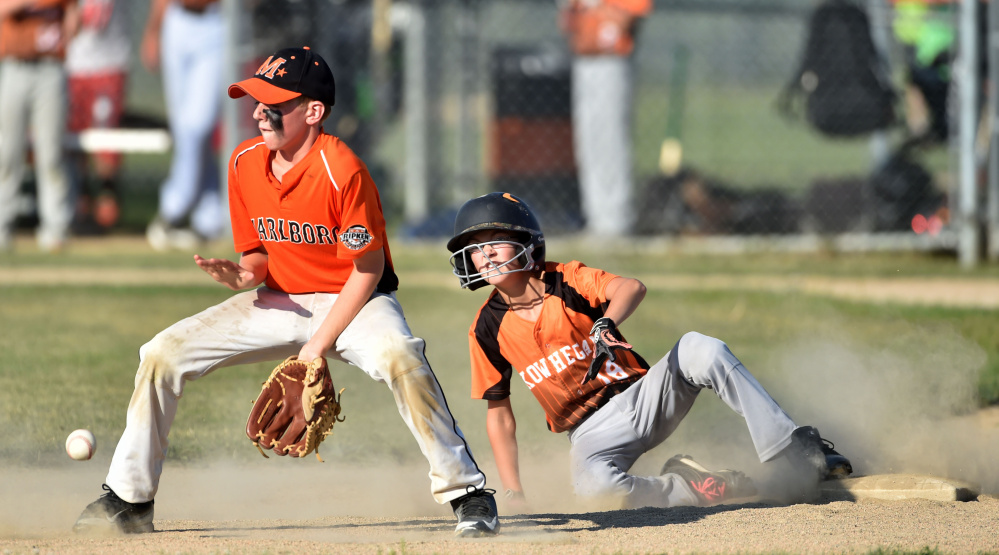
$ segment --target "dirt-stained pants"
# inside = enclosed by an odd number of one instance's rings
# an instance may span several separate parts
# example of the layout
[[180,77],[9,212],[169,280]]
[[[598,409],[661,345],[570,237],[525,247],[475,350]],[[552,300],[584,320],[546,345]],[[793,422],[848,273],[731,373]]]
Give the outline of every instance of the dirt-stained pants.
[[[186,382],[206,375],[219,368],[241,364],[280,360],[296,354],[323,322],[338,296],[334,294],[286,294],[263,287],[235,295],[222,303],[168,327],[140,349],[140,364],[135,380],[135,389],[128,408],[126,428],[117,447],[105,482],[124,500],[135,503],[151,500],[155,496],[168,444],[168,435]],[[399,411],[430,464],[431,493],[439,504],[465,495],[467,486],[485,487],[485,476],[476,465],[465,439],[449,410],[442,391],[424,355],[424,340],[412,336],[395,295],[375,294],[336,340],[335,347],[326,356],[355,365],[378,381],[386,383],[393,394]]]

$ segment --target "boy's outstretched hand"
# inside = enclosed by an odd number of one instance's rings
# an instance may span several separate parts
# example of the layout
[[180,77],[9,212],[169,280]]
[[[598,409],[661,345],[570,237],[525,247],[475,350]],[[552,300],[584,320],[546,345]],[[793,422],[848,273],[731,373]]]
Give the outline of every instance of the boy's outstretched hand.
[[216,281],[235,291],[241,290],[254,285],[255,275],[249,270],[230,260],[213,258],[207,259],[195,254],[194,259],[197,265],[208,274]]

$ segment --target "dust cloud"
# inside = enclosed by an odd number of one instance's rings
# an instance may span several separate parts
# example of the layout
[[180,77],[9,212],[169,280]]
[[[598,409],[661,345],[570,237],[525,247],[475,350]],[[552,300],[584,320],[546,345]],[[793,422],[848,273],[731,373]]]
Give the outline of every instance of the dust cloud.
[[834,440],[837,450],[850,458],[857,474],[901,473],[926,474],[971,482],[981,486],[984,494],[999,491],[999,478],[994,471],[994,463],[999,457],[999,429],[985,427],[976,422],[976,386],[987,356],[978,345],[945,326],[922,326],[908,324],[901,327],[889,343],[881,345],[864,344],[843,332],[830,331],[822,338],[798,341],[784,349],[775,359],[779,373],[781,405],[799,422],[816,425],[824,436]]
[[[855,338],[831,321],[821,338],[794,338],[774,352],[759,375],[769,392],[799,425],[814,425],[854,466],[855,476],[888,473],[922,474],[970,482],[993,496],[999,491],[999,477],[994,470],[999,454],[999,422],[986,422],[978,414],[975,391],[986,356],[980,346],[946,326],[900,323],[890,343],[874,345]],[[760,463],[742,418],[708,391],[704,391],[674,435],[638,460],[629,472],[636,475],[658,475],[662,465],[672,454],[687,453],[709,468],[742,470],[756,481],[764,498],[785,502],[788,489],[776,485],[787,478],[790,468],[781,461]],[[542,492],[544,510],[579,510],[580,500],[574,498],[568,473],[568,443],[554,440],[530,462],[520,461],[526,489],[533,485]]]

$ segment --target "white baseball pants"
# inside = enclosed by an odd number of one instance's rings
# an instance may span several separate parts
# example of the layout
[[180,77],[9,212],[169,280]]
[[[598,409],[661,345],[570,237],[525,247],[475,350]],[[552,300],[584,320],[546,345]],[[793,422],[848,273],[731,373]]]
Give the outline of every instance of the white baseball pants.
[[10,244],[17,212],[17,196],[25,171],[25,155],[31,139],[37,183],[38,212],[40,223],[36,237],[40,248],[47,250],[56,247],[67,239],[73,214],[72,184],[67,173],[63,143],[66,125],[67,97],[66,73],[61,60],[20,61],[8,58],[0,62],[0,133],[4,139],[0,143],[0,249]]
[[[226,366],[283,359],[296,354],[324,320],[338,296],[324,293],[292,295],[262,287],[235,295],[224,302],[169,327],[140,348],[140,363],[135,380],[135,389],[128,408],[126,428],[116,448],[106,482],[123,500],[136,503],[154,499],[168,446],[168,436],[185,383]],[[441,504],[466,494],[466,486],[484,488],[486,479],[476,464],[463,435],[448,408],[444,395],[425,357],[423,340],[412,336],[395,295],[374,294],[339,337],[328,358],[353,364],[389,387],[401,415],[430,464],[431,494]]]
[[176,2],[170,2],[165,10],[161,39],[162,71],[170,132],[173,139],[173,153],[168,177],[161,185],[158,214],[170,224],[179,224],[188,216],[192,230],[207,238],[214,238],[223,233],[228,216],[217,161],[218,154],[214,151],[211,140],[220,116],[225,84],[223,80],[225,63],[224,54],[225,25],[219,1],[199,14],[186,11]]
[[751,437],[761,462],[771,460],[790,444],[795,424],[721,340],[690,331],[644,376],[570,431],[571,461],[576,493],[585,496],[611,496],[624,498],[625,505],[631,507],[662,507],[699,505],[693,490],[679,476],[671,474],[653,477],[632,476],[627,472],[641,455],[657,446],[670,436],[691,408],[699,392],[705,388],[711,389],[733,410],[745,418]]

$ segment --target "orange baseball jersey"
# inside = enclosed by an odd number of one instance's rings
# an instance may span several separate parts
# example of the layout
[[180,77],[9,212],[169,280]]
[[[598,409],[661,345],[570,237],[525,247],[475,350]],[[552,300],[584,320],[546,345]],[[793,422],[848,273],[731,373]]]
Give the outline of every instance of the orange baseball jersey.
[[634,352],[615,350],[616,362],[607,361],[595,379],[580,385],[593,357],[594,347],[589,332],[595,320],[603,316],[607,303],[605,288],[617,276],[575,261],[568,263],[548,262],[542,278],[545,285],[541,316],[533,323],[517,316],[495,290],[480,309],[469,331],[473,398],[492,400],[506,399],[510,394],[510,384],[514,369],[544,409],[549,429],[555,433],[568,430],[646,373],[649,365]]
[[0,22],[0,56],[29,61],[47,57],[58,59],[64,59],[67,38],[63,24],[68,6],[75,4],[77,0],[36,0],[10,14]]
[[287,171],[279,183],[271,171],[271,153],[260,137],[245,141],[235,149],[228,167],[228,190],[235,251],[244,252],[263,245],[268,253],[268,274],[265,285],[273,289],[290,293],[328,292],[339,293],[354,267],[353,260],[373,250],[384,248],[385,268],[377,289],[381,292],[393,292],[398,286],[385,233],[385,223],[378,191],[364,163],[338,138],[322,133],[305,158]]
[[568,34],[573,52],[580,55],[601,55],[612,54],[622,56],[628,55],[634,50],[637,20],[648,15],[653,7],[652,0],[571,0],[563,4],[560,16],[560,25]]
[[604,3],[608,5],[613,6],[638,16],[646,16],[653,10],[653,0],[604,0]]

